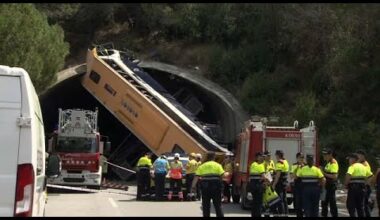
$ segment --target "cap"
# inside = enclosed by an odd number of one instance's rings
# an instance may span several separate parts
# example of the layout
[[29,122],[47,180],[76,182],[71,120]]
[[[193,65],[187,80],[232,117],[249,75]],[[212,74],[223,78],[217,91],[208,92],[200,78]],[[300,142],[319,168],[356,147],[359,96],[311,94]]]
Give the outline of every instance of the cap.
[[264,150],[263,156],[270,156],[270,154],[271,152],[266,150],[265,152]]
[[283,154],[282,155],[285,153],[281,150],[276,150],[275,155]]
[[313,160],[314,158],[314,156],[312,155],[306,155],[306,159],[309,160]]
[[353,153],[352,153],[348,155],[347,155],[346,159],[348,159],[352,158],[356,160],[358,160],[358,155]]
[[258,152],[254,155],[257,157],[260,157],[261,156],[262,158],[263,154],[262,152]]
[[191,153],[190,156],[192,157],[196,157],[196,154],[195,153]]
[[327,148],[326,148],[322,150],[322,154],[332,154],[333,152],[331,149]]
[[176,157],[179,158],[180,156],[180,154],[179,153],[175,153],[174,156],[175,159]]
[[202,155],[199,153],[197,153],[196,156],[198,158],[202,158]]
[[361,149],[360,149],[355,152],[358,154],[366,156],[365,155],[365,151]]

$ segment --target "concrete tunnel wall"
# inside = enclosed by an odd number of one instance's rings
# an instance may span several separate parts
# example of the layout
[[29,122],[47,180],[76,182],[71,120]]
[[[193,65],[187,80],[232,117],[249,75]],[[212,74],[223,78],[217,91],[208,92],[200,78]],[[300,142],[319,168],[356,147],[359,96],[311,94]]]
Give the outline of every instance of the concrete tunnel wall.
[[[99,111],[98,122],[99,130],[102,135],[109,136],[112,143],[111,154],[120,144],[133,145],[137,150],[128,157],[132,165],[140,154],[148,150],[130,131],[122,124],[86,90],[82,86],[80,80],[86,71],[86,65],[84,64],[67,69],[57,74],[57,82],[45,91],[39,96],[41,104],[43,117],[45,126],[45,131],[47,135],[53,131],[58,122],[58,108],[66,109],[69,108],[79,108],[93,110],[98,107]],[[143,62],[139,65],[166,88],[171,92],[167,87],[175,85],[186,87],[192,90],[197,97],[205,106],[208,114],[201,116],[204,118],[211,118],[220,122],[223,135],[223,142],[229,145],[229,148],[233,147],[236,136],[240,131],[244,122],[248,117],[234,97],[222,88],[214,83],[191,71],[182,69],[171,65],[155,62]],[[121,143],[129,136],[128,143]],[[175,83],[169,83],[175,78]]]

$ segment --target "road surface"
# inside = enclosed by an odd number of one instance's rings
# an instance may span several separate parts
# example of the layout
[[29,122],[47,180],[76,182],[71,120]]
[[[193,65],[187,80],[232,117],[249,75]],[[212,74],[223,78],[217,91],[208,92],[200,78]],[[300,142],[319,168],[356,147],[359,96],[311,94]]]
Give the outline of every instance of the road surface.
[[[174,216],[189,216],[202,217],[201,202],[199,201],[186,202],[172,201],[163,201],[159,202],[153,201],[135,201],[136,190],[136,186],[130,186],[127,191],[112,189],[102,190],[96,193],[69,191],[71,190],[56,190],[48,193],[48,200],[45,212],[45,216],[67,216],[71,217],[80,216],[142,216],[152,217],[155,216],[165,217]],[[250,217],[250,211],[241,209],[239,204],[223,204],[223,210],[226,217],[234,216],[239,217]],[[348,213],[345,207],[344,199],[338,199],[339,216],[343,217],[347,217]],[[373,211],[373,216],[377,216],[378,212],[376,208]],[[216,215],[212,206],[211,213],[211,217]],[[341,198],[344,194],[338,192],[337,196]],[[290,216],[294,216],[292,213]]]

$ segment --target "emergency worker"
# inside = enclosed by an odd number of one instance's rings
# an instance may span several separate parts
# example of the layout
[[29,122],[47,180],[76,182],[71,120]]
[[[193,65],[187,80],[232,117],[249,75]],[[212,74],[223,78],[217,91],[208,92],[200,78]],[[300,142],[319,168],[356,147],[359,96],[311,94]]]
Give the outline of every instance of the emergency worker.
[[254,217],[261,217],[263,200],[264,185],[263,184],[264,180],[265,168],[264,162],[263,155],[261,152],[257,152],[259,153],[256,153],[256,161],[253,162],[250,166],[249,183],[249,187],[253,197],[251,212],[251,216]]
[[168,200],[170,200],[172,199],[173,191],[174,190],[178,192],[178,196],[181,201],[183,200],[182,183],[182,173],[183,167],[182,163],[179,159],[180,155],[177,153],[175,153],[174,157],[174,161],[170,163],[170,169],[169,173],[170,181],[170,189],[168,195]]
[[210,203],[212,198],[217,218],[218,217],[224,217],[224,215],[221,207],[222,185],[222,176],[224,172],[222,165],[216,162],[215,161],[215,152],[207,152],[206,162],[199,166],[196,172],[196,176],[193,181],[192,186],[192,192],[194,191],[197,183],[200,177],[200,183],[202,199],[202,205],[203,217],[210,217]]
[[275,168],[275,166],[274,162],[271,158],[271,152],[267,151],[265,151],[263,155],[265,160],[264,161],[265,168],[267,173],[268,172],[273,176]]
[[223,160],[223,168],[225,171],[224,175],[223,176],[223,203],[230,203],[231,197],[231,193],[230,184],[233,172],[233,164],[232,155],[228,155],[225,158],[224,162]]
[[152,152],[148,152],[138,160],[137,167],[137,174],[136,172],[137,180],[137,195],[136,200],[141,200],[143,196],[144,197],[148,197],[150,194],[150,180],[151,182],[150,169],[152,168],[152,164],[151,160]]
[[170,166],[165,155],[161,155],[158,159],[157,158],[153,164],[154,172],[155,192],[157,202],[163,200],[163,198],[165,187],[165,179],[168,172],[170,168]]
[[[201,193],[200,182],[199,180],[196,186],[196,198],[197,200],[201,200]],[[198,153],[196,155],[196,160],[198,163],[198,168],[202,163],[202,154]]]
[[318,217],[319,209],[319,202],[321,190],[321,186],[323,188],[325,184],[325,180],[322,171],[318,167],[314,166],[314,160],[312,155],[307,155],[306,160],[306,165],[297,171],[296,178],[300,178],[302,186],[302,201],[305,214],[306,217]]
[[275,169],[274,180],[272,184],[272,186],[280,197],[281,197],[282,201],[282,203],[280,207],[279,214],[288,214],[288,208],[286,196],[286,191],[287,181],[289,169],[289,165],[287,161],[284,157],[284,154],[282,150],[277,150],[275,153],[277,161],[275,165]]
[[[366,182],[365,188],[364,203],[364,207],[365,217],[371,217],[371,209],[369,203],[370,195],[372,191],[371,190],[371,186],[367,183]],[[355,153],[357,154],[359,159],[358,162],[362,163],[366,168],[367,170],[371,171],[371,167],[369,163],[367,161],[365,157],[365,151],[363,150],[359,150]]]
[[192,182],[195,176],[195,173],[199,165],[197,161],[195,160],[196,156],[196,154],[195,153],[191,153],[189,157],[189,161],[186,165],[186,185],[187,199],[190,200],[195,200],[195,196],[191,193],[191,190]]
[[299,151],[296,155],[297,162],[292,165],[290,173],[291,177],[293,181],[291,185],[293,194],[294,207],[296,212],[297,217],[302,217],[303,215],[302,194],[302,190],[301,179],[296,177],[298,170],[302,168],[305,164],[304,159],[304,154],[300,152]]
[[350,217],[356,217],[356,212],[358,217],[364,217],[364,208],[365,186],[367,181],[370,181],[372,174],[372,172],[366,168],[363,164],[359,162],[359,158],[357,154],[350,154],[347,158],[349,161],[349,167],[346,174],[345,181],[344,185],[348,188],[346,205],[349,213]]
[[322,210],[322,217],[327,217],[328,215],[328,207],[330,204],[330,212],[332,217],[337,217],[338,215],[338,211],[336,201],[337,177],[338,178],[339,165],[337,161],[334,157],[333,155],[333,151],[330,149],[326,149],[322,150],[322,152],[324,159],[327,163],[323,169],[322,169],[324,176],[326,179],[326,183],[325,187],[326,191],[326,198],[321,202]]

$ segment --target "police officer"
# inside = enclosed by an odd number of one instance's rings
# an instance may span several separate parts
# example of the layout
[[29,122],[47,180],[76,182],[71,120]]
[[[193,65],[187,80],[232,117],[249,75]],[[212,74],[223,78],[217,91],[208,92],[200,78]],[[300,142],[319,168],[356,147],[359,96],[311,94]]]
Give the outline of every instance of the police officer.
[[137,164],[137,174],[136,172],[137,180],[137,195],[136,200],[141,200],[143,196],[144,197],[149,196],[151,176],[150,178],[150,169],[152,168],[152,164],[151,159],[152,154],[151,152],[147,152],[144,156],[140,158]]
[[299,152],[296,154],[297,162],[293,164],[290,172],[291,174],[291,178],[293,179],[293,183],[291,184],[292,188],[293,195],[294,201],[293,199],[294,205],[294,209],[295,207],[297,217],[303,217],[302,198],[302,192],[301,179],[296,177],[297,171],[303,167],[305,165],[304,160],[304,154],[300,152]]
[[284,157],[284,154],[282,150],[277,150],[275,153],[277,161],[275,165],[275,173],[274,180],[272,186],[280,197],[281,197],[282,201],[282,203],[279,207],[281,208],[278,210],[279,214],[288,214],[288,208],[286,196],[286,192],[287,180],[289,169],[289,165],[287,161]]
[[254,217],[261,217],[262,206],[263,202],[263,196],[264,188],[263,184],[264,178],[265,168],[263,160],[263,155],[261,152],[257,152],[259,153],[256,153],[256,161],[253,162],[250,167],[249,184],[250,188],[253,198],[251,212],[251,216]]
[[359,159],[357,154],[351,154],[347,157],[350,165],[346,174],[345,181],[345,185],[348,190],[347,196],[347,200],[346,204],[350,217],[356,217],[356,212],[359,217],[364,217],[364,203],[365,185],[368,180],[370,180],[370,177],[373,176],[371,171],[367,169],[363,164],[358,162]]
[[322,210],[322,217],[327,217],[328,215],[328,205],[330,205],[330,212],[332,217],[337,217],[338,215],[338,211],[336,201],[336,196],[337,182],[339,167],[338,163],[336,160],[333,155],[333,151],[330,149],[323,149],[322,151],[323,157],[324,159],[327,163],[323,169],[322,169],[324,176],[326,180],[326,187],[325,185],[326,193],[326,198],[321,202]]
[[186,165],[186,185],[187,199],[190,200],[195,200],[195,195],[194,197],[191,193],[191,188],[193,180],[195,176],[195,173],[199,165],[197,161],[195,159],[196,155],[195,153],[191,153],[189,157],[189,161]]
[[202,203],[203,217],[210,217],[210,203],[212,198],[217,218],[218,217],[225,217],[221,208],[222,184],[222,176],[224,173],[223,167],[219,163],[215,162],[215,152],[207,152],[206,162],[199,166],[196,172],[196,176],[192,184],[192,192],[194,192],[196,184],[201,177],[200,183],[202,198]]
[[[371,187],[368,183],[367,185],[366,183],[365,188],[364,205],[365,217],[371,217],[371,209],[369,205],[369,201],[371,192]],[[366,160],[365,155],[365,151],[363,150],[359,150],[355,153],[358,155],[358,162],[362,163],[370,172],[371,170],[371,168],[369,164]]]
[[302,201],[305,214],[306,217],[318,217],[319,207],[319,201],[320,197],[321,187],[324,188],[325,180],[322,171],[318,167],[314,166],[314,160],[312,155],[307,155],[306,160],[306,165],[297,171],[296,177],[301,179],[302,189],[302,197],[303,195]]
[[269,151],[265,151],[263,155],[264,157],[264,163],[266,170],[266,172],[268,172],[272,175],[273,175],[275,168],[274,162],[271,158],[271,155]]

